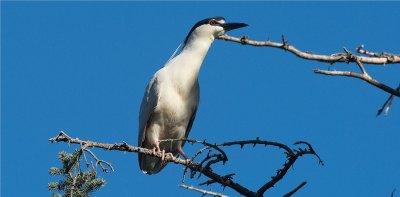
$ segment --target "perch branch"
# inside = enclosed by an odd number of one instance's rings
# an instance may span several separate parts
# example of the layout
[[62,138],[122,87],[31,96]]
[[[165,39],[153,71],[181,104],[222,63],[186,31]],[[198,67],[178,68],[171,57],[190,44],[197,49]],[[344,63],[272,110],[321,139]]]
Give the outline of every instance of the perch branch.
[[[72,138],[68,136],[65,132],[61,131],[59,135],[55,137],[49,139],[49,141],[53,143],[56,142],[66,142],[70,144],[82,144],[87,146],[88,147],[94,147],[103,149],[108,150],[116,150],[130,152],[139,152],[143,154],[144,154],[161,158],[163,156],[161,152],[157,152],[153,153],[153,151],[149,149],[139,147],[131,146],[124,142],[122,143],[109,144],[105,143],[100,143],[91,141],[87,141],[81,140],[77,138]],[[175,157],[171,155],[167,154],[164,159],[167,162],[173,162],[178,164],[187,165],[188,161]]]
[[[265,191],[272,187],[284,177],[287,172],[297,160],[300,157],[308,154],[317,156],[321,164],[324,164],[309,143],[301,141],[294,144],[297,145],[305,144],[309,147],[302,149],[303,148],[292,149],[285,145],[280,143],[261,140],[258,138],[255,140],[250,140],[227,142],[220,144],[212,144],[204,141],[200,141],[189,139],[183,139],[173,140],[175,139],[163,140],[164,141],[181,141],[201,144],[205,147],[195,154],[194,158],[201,154],[204,150],[209,149],[209,151],[207,155],[201,162],[197,163],[191,160],[184,160],[169,154],[164,155],[164,159],[165,162],[171,162],[185,166],[193,172],[197,172],[206,176],[210,180],[203,183],[207,185],[217,183],[224,187],[228,187],[245,196],[264,196]],[[284,164],[282,169],[277,170],[276,176],[271,177],[271,180],[266,183],[256,192],[250,190],[244,186],[232,180],[233,173],[224,176],[218,174],[212,169],[212,165],[218,163],[224,164],[227,160],[226,153],[220,148],[224,146],[232,146],[234,145],[240,145],[242,148],[246,145],[255,145],[274,146],[285,150],[287,160]],[[109,144],[83,140],[69,137],[65,132],[61,131],[59,135],[49,139],[52,142],[66,142],[69,144],[79,144],[82,148],[82,153],[87,152],[96,160],[96,165],[99,164],[103,170],[108,168],[103,167],[102,163],[106,164],[113,171],[113,167],[109,163],[99,159],[94,155],[92,151],[86,149],[89,147],[95,147],[107,150],[114,150],[132,152],[136,152],[160,158],[162,158],[163,154],[161,152],[153,152],[153,150],[129,145],[125,142],[121,143]],[[217,154],[209,154],[213,150],[220,152]],[[295,192],[303,186],[291,191]]]

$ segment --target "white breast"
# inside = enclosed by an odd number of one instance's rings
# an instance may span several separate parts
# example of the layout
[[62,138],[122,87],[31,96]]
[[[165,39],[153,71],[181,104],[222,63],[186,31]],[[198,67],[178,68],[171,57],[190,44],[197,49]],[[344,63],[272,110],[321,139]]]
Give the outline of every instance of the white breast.
[[149,127],[147,134],[152,136],[151,138],[160,140],[165,139],[177,139],[184,138],[187,128],[189,122],[193,114],[194,110],[198,103],[198,99],[195,99],[198,94],[198,88],[196,91],[190,90],[182,90],[182,88],[187,88],[187,86],[179,86],[176,79],[167,78],[169,77],[163,72],[169,72],[165,67],[157,73],[158,81],[159,81],[157,89],[158,102],[153,114],[152,121],[151,125],[157,125]]

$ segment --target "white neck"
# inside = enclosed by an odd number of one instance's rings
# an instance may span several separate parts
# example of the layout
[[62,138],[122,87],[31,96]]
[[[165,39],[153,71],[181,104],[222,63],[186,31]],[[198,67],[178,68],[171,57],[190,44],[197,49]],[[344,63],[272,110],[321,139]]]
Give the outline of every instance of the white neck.
[[211,45],[214,40],[214,37],[212,36],[201,36],[194,34],[188,38],[181,54],[186,53],[185,55],[194,56],[191,58],[197,58],[201,59],[201,63],[202,62],[206,55]]
[[191,89],[197,81],[198,76],[201,65],[211,45],[214,40],[214,37],[200,36],[194,34],[190,36],[181,53],[170,61],[165,66],[172,70],[174,81],[178,83],[181,88],[187,89]]

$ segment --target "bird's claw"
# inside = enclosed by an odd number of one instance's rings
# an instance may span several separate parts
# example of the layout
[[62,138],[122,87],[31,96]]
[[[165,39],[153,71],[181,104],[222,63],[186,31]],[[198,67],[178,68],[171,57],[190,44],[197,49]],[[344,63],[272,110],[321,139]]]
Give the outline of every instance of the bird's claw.
[[165,159],[167,157],[171,158],[175,158],[173,154],[169,152],[165,153],[165,150],[162,151],[161,166],[162,166],[166,164],[167,163]]

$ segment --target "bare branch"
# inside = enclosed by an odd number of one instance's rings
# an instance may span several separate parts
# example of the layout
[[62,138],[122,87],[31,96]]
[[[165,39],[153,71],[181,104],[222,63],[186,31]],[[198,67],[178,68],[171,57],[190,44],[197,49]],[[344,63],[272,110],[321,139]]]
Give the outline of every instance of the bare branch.
[[[394,100],[394,95],[392,95],[394,94],[390,95],[388,99],[384,102],[383,106],[378,110],[377,115],[378,116],[384,111],[385,111],[385,115],[387,115],[390,108],[392,104],[393,98]],[[399,91],[400,91],[400,85],[399,85],[396,90]]]
[[309,150],[305,149],[306,150],[302,149],[304,150],[299,149],[302,151],[307,152],[309,151],[311,155],[312,154],[314,155],[318,158],[319,162],[319,165],[320,163],[323,167],[324,163],[321,159],[320,157],[316,152],[310,143],[303,141],[297,141],[299,142],[295,142],[294,145],[299,145],[303,144],[307,145],[308,149]]
[[[66,142],[70,144],[83,144],[88,146],[89,147],[95,147],[107,150],[114,150],[130,152],[139,152],[143,154],[144,154],[161,158],[163,156],[161,152],[157,152],[153,153],[153,151],[149,149],[138,147],[131,146],[124,142],[122,143],[108,144],[104,143],[100,143],[91,141],[87,141],[81,140],[77,138],[72,138],[68,136],[65,132],[61,131],[59,135],[55,137],[49,139],[49,141],[53,143],[56,142]],[[179,164],[185,165],[189,162],[187,161],[174,156],[167,154],[166,153],[164,160],[167,162],[173,162]]]
[[191,190],[196,191],[202,193],[202,195],[210,195],[218,197],[229,197],[220,193],[210,191],[197,188],[196,188],[192,186],[188,186],[183,184],[178,186],[189,190]]
[[[300,157],[308,154],[317,156],[321,164],[321,160],[309,143],[303,141],[295,143],[294,145],[305,144],[309,147],[305,149],[298,148],[293,150],[284,144],[257,139],[255,140],[250,140],[227,142],[220,144],[212,144],[204,141],[200,141],[189,139],[173,140],[175,139],[163,140],[164,141],[180,141],[203,144],[204,147],[191,158],[195,158],[206,150],[208,149],[209,151],[205,158],[201,162],[197,163],[192,160],[184,160],[169,154],[164,155],[160,152],[154,152],[153,150],[129,145],[125,142],[121,143],[110,144],[87,141],[69,137],[65,132],[61,131],[59,135],[48,140],[52,142],[66,142],[69,144],[79,144],[82,148],[81,153],[87,152],[96,160],[96,164],[100,165],[105,172],[108,169],[101,164],[105,163],[112,171],[113,169],[110,163],[99,159],[94,155],[92,151],[88,150],[87,147],[95,147],[107,150],[114,150],[132,152],[136,152],[160,158],[164,158],[164,162],[171,162],[185,166],[184,176],[187,169],[191,169],[191,178],[193,178],[194,173],[198,172],[200,177],[201,173],[211,180],[201,183],[206,185],[210,184],[217,183],[224,187],[228,187],[245,196],[263,196],[266,190],[272,187],[284,177],[288,170],[297,160]],[[284,149],[288,160],[284,163],[283,168],[278,170],[276,175],[256,192],[250,190],[244,186],[232,180],[234,174],[222,175],[217,174],[211,167],[213,164],[220,163],[224,164],[227,160],[226,153],[219,147],[226,146],[240,145],[242,147],[248,144],[255,145],[269,145]],[[213,150],[219,151],[217,154],[209,154]]]
[[364,49],[364,45],[360,45],[360,46],[356,48],[356,49],[359,54],[363,54],[369,56],[369,57],[384,58],[391,59],[389,60],[394,61],[395,59],[400,57],[400,55],[396,54],[386,53],[387,52],[381,53],[371,52],[367,50]]
[[273,42],[269,41],[261,41],[249,40],[249,36],[244,36],[240,38],[225,35],[221,35],[218,39],[225,40],[235,42],[247,45],[256,46],[260,46],[278,48],[283,49],[290,52],[299,57],[304,59],[330,63],[331,64],[339,62],[345,63],[349,63],[353,62],[357,64],[361,71],[361,74],[355,73],[351,71],[334,71],[315,69],[314,73],[327,75],[338,76],[344,76],[357,78],[363,80],[372,85],[395,96],[400,97],[400,91],[390,87],[374,79],[367,73],[365,67],[364,69],[363,63],[368,64],[382,65],[400,63],[400,55],[385,53],[380,54],[368,51],[363,49],[363,45],[357,48],[357,53],[368,56],[359,56],[355,55],[345,48],[344,49],[345,53],[337,53],[330,55],[320,55],[302,51],[291,45],[289,45],[287,40],[282,35],[282,43]]
[[[269,47],[285,49],[286,50],[301,58],[305,59],[331,63],[342,62],[348,62],[346,55],[341,54],[327,55],[323,55],[313,54],[301,51],[295,47],[291,45],[287,44],[286,38],[285,40],[283,36],[283,43],[280,43],[268,41],[259,41],[249,40],[247,35],[240,38],[234,37],[226,35],[221,35],[218,39],[225,40],[235,42],[247,45]],[[361,56],[357,56],[357,57],[361,63],[373,64],[380,65],[389,64],[400,63],[400,56],[393,56],[369,57]],[[354,62],[354,60],[351,61]]]
[[107,165],[113,172],[114,170],[114,169],[112,165],[110,165],[112,164],[108,162],[97,158],[97,156],[91,151],[86,149],[82,149],[85,151],[89,153],[96,161],[96,166],[99,165],[100,165],[100,168],[101,166],[103,172],[108,172],[108,169],[107,168],[103,166],[103,163]]
[[291,191],[284,195],[282,196],[285,197],[290,197],[291,196],[295,193],[301,188],[308,183],[305,181],[303,182]]
[[[217,182],[214,180],[208,180],[204,182],[199,184],[200,186],[204,185],[208,185],[207,186],[212,184]],[[229,174],[226,175],[220,177],[222,178],[227,179],[232,179],[232,178],[235,174],[236,173],[233,173]]]
[[247,144],[251,144],[251,145],[255,146],[256,144],[268,146],[267,145],[273,146],[277,146],[276,147],[284,149],[289,155],[294,155],[293,151],[286,145],[282,144],[283,143],[273,142],[269,141],[261,140],[258,138],[255,140],[247,140],[230,142],[226,142],[222,144],[218,145],[219,146],[227,146],[240,145],[241,148],[243,148],[243,146]]
[[208,143],[204,140],[205,141],[201,141],[190,139],[183,138],[181,139],[168,139],[158,141],[160,142],[167,142],[180,141],[194,143],[198,143],[206,146],[206,149],[212,148],[220,152],[223,156],[223,160],[225,163],[228,159],[228,158],[225,152],[215,144]]
[[266,183],[257,191],[257,195],[262,197],[266,190],[270,189],[272,187],[284,177],[289,169],[290,169],[299,157],[309,154],[314,155],[319,159],[319,164],[324,165],[323,161],[320,158],[309,143],[303,141],[299,141],[299,142],[294,143],[295,145],[306,144],[308,147],[308,149],[302,149],[300,148],[296,150],[294,155],[289,155],[288,161],[284,163],[283,168],[277,170],[277,172],[276,176],[271,177],[272,179]]
[[315,68],[314,73],[327,75],[336,76],[341,76],[352,77],[361,79],[374,86],[389,93],[398,97],[400,97],[400,91],[398,91],[372,78],[368,75],[365,75],[357,73],[350,71],[333,71],[316,69]]

